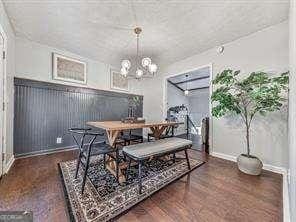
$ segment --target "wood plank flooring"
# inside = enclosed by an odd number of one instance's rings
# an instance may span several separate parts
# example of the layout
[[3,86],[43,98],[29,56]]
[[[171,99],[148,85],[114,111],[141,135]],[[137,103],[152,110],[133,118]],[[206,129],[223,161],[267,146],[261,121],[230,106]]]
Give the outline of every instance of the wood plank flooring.
[[[196,151],[191,151],[190,156],[196,158],[207,158],[208,162],[188,175],[168,186],[134,207],[127,213],[116,219],[121,222],[128,221],[166,221],[170,222],[175,221],[207,221],[211,222],[228,221],[237,221],[241,222],[248,221],[256,222],[273,221],[282,221],[282,175],[264,171],[260,177],[246,175],[238,171],[235,164],[229,161],[211,157],[207,157]],[[16,160],[9,173],[0,180],[0,210],[29,210],[33,211],[34,217],[34,221],[48,221],[55,222],[68,221],[68,215],[60,177],[57,164],[62,161],[74,159],[76,155],[74,151],[67,151],[48,155],[38,156]]]

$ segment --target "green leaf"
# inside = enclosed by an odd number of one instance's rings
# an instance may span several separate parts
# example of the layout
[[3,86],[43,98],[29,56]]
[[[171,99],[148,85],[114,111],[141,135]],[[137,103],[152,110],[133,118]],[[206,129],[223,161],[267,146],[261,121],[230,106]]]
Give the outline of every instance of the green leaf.
[[240,70],[235,70],[227,69],[219,73],[213,81],[213,84],[219,87],[212,93],[211,100],[214,106],[212,110],[213,116],[218,117],[233,113],[239,114],[241,113],[249,119],[249,118],[257,113],[264,115],[268,112],[272,112],[280,109],[285,101],[285,95],[282,93],[288,89],[289,76],[289,72],[283,73],[275,77],[271,77],[268,73],[260,71],[251,73],[246,77],[239,80]]

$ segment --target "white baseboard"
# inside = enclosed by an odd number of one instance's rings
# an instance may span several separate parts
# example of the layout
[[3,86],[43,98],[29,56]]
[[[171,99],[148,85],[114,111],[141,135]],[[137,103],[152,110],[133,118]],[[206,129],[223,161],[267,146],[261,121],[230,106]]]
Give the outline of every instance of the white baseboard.
[[[26,158],[36,156],[51,154],[56,153],[62,152],[75,150],[78,149],[77,146],[68,146],[66,147],[61,147],[53,149],[47,150],[42,150],[34,152],[22,154],[20,155],[16,155],[15,158],[16,159]],[[96,142],[93,144],[97,144],[101,142]],[[87,145],[89,145],[89,143],[84,144]]]
[[210,155],[216,157],[227,160],[231,161],[236,162],[236,157],[234,156],[221,153],[215,152],[211,152]]
[[[269,171],[276,173],[282,174],[283,184],[283,192],[282,190],[283,196],[283,216],[284,222],[290,222],[290,209],[289,198],[288,179],[288,173],[287,169],[283,167],[279,167],[268,164],[264,164],[263,162],[263,169]],[[237,158],[234,156],[216,152],[211,152],[210,155],[223,159],[235,162],[237,161]]]
[[[287,175],[287,171],[286,168],[282,167],[275,166],[268,164],[263,163],[263,169],[269,171],[276,173],[278,173],[284,175],[286,173]],[[211,152],[210,155],[223,159],[224,159],[235,162],[237,161],[237,157],[230,155],[225,154],[217,152]]]
[[28,153],[16,156],[15,159],[19,159],[31,157],[43,155],[52,154],[61,152],[70,151],[78,149],[77,147],[61,147],[63,148],[59,148],[51,150],[44,150],[36,152]]
[[13,155],[12,156],[9,160],[7,164],[4,165],[4,169],[2,170],[4,170],[4,174],[7,174],[13,164],[15,159]]
[[282,175],[286,174],[287,176],[287,169],[283,167],[279,167],[268,164],[264,164],[263,162],[263,169],[269,171],[276,173],[282,174]]

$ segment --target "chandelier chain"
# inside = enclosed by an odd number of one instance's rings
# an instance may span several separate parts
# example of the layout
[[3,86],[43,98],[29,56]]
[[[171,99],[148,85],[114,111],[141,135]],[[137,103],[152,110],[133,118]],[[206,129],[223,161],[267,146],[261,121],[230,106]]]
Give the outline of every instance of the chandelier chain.
[[137,34],[137,51],[136,55],[137,53],[136,58],[136,67],[138,70],[139,62],[139,34]]

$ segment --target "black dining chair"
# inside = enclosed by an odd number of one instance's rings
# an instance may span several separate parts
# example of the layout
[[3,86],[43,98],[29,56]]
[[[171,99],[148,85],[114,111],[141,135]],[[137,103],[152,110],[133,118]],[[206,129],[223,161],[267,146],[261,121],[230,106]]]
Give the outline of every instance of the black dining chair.
[[124,142],[125,147],[126,145],[130,145],[132,143],[130,142],[139,143],[143,143],[143,136],[141,135],[133,134],[131,129],[130,131],[129,129],[128,133],[122,133],[119,138],[123,140]]
[[[77,164],[75,174],[75,179],[77,178],[80,166],[80,164],[83,170],[84,170],[81,190],[82,194],[84,191],[85,183],[88,170],[90,162],[90,156],[96,156],[103,155],[103,159],[104,169],[106,166],[106,157],[107,155],[115,160],[118,166],[119,158],[118,149],[112,147],[104,141],[98,142],[94,142],[98,136],[104,136],[104,133],[95,132],[90,128],[70,128],[68,131],[71,133],[73,138],[79,149],[79,152],[77,160]],[[116,176],[118,181],[119,168],[116,167]],[[112,155],[115,151],[115,157]],[[86,142],[87,138],[89,140]]]
[[117,139],[116,138],[115,145],[114,143],[116,149],[119,149],[119,153],[119,158],[121,158],[126,161],[126,157],[123,152],[121,152],[120,151],[122,151],[122,146],[123,147],[129,145],[131,145],[131,142],[136,143],[143,143],[144,140],[142,135],[133,134],[131,129],[130,131],[129,129],[128,133],[121,132]]

